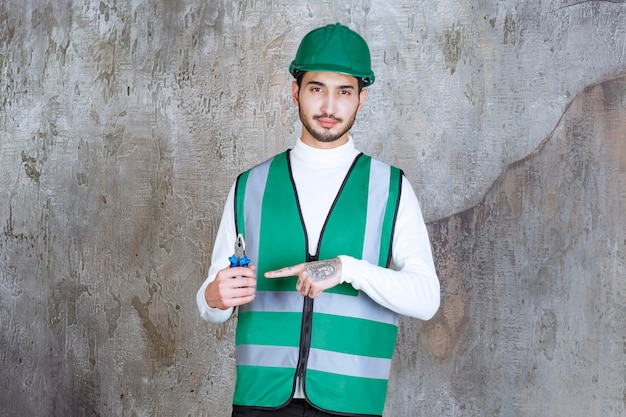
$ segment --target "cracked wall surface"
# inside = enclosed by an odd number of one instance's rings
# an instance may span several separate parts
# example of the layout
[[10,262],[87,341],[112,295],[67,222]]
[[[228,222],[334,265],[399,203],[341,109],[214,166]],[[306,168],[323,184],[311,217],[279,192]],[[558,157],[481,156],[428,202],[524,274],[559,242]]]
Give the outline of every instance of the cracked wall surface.
[[402,168],[415,188],[427,220],[442,287],[442,306],[430,322],[402,318],[385,416],[623,416],[626,404],[626,313],[624,309],[626,246],[626,1],[397,1],[189,1],[0,1],[0,376],[0,415],[132,416],[229,416],[234,374],[233,344],[235,320],[214,326],[198,318],[194,294],[207,273],[214,237],[228,189],[239,172],[294,144],[300,127],[291,98],[287,68],[304,33],[320,25],[339,21],[359,31],[369,42],[376,79],[352,133],[358,148]]
[[[434,319],[425,323],[407,320],[395,365],[398,373],[391,389],[399,391],[414,378],[410,371],[421,370],[427,391],[415,386],[413,394],[424,398],[416,409],[406,403],[388,415],[606,416],[619,416],[625,412],[626,374],[626,312],[623,301],[626,290],[626,142],[626,74],[588,87],[574,99],[555,128],[533,152],[507,169],[478,204],[464,211],[428,224],[442,282],[442,305]],[[412,342],[419,345],[418,353],[406,354],[400,349]]]

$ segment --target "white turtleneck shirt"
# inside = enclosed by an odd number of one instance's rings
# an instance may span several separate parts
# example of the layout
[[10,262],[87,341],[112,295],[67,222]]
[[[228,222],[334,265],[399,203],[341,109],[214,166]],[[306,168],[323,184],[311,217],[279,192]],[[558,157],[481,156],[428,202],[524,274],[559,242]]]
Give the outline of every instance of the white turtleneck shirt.
[[[440,306],[440,287],[432,256],[431,246],[419,203],[413,190],[407,179],[403,177],[399,207],[392,244],[392,258],[394,269],[385,268],[341,254],[342,272],[341,282],[348,282],[356,289],[364,292],[377,303],[397,313],[425,320],[430,319]],[[346,144],[330,149],[320,149],[308,146],[299,139],[290,154],[292,172],[308,237],[308,247],[311,254],[315,252],[323,225],[333,202],[352,163],[359,153],[350,137]],[[226,321],[232,314],[233,308],[222,310],[209,307],[204,296],[207,285],[213,281],[219,270],[229,266],[228,258],[233,254],[233,246],[237,236],[234,215],[234,183],[228,195],[216,237],[208,276],[197,293],[197,303],[202,319],[217,323]]]

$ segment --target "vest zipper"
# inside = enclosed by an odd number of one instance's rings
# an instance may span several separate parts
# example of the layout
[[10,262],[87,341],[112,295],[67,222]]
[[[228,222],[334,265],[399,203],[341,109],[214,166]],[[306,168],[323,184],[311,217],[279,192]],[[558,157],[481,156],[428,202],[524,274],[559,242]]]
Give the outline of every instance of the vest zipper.
[[[303,311],[300,340],[299,353],[294,383],[299,379],[302,385],[303,392],[306,398],[305,377],[311,342],[313,311],[314,300],[305,295],[303,303]],[[306,249],[306,262],[318,261],[323,236],[329,218],[350,174],[359,159],[363,154],[359,153],[355,158],[344,179],[327,215],[325,222],[320,233],[317,249],[315,255],[310,255],[308,245],[308,243],[305,245]],[[287,159],[288,169],[298,208],[300,218],[305,237],[305,242],[308,242],[308,238],[307,232],[302,213],[298,196],[297,189],[292,173],[290,155],[290,149],[287,152]]]
[[310,350],[313,304],[314,300],[306,296],[304,299],[302,323],[300,349],[296,377],[300,379],[304,388],[304,379],[306,372],[306,367]]
[[[296,371],[296,379],[300,378],[304,393],[304,381],[310,348],[312,329],[313,308],[314,300],[306,296],[305,295],[303,302],[303,310],[298,361]],[[307,253],[307,262],[309,262],[317,260],[317,256],[312,256]]]

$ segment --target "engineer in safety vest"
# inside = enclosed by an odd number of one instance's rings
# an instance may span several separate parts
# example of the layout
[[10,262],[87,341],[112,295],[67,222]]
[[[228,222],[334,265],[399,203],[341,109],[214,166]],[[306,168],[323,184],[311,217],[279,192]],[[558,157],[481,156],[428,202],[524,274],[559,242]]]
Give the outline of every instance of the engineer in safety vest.
[[[368,45],[360,35],[339,23],[318,28],[305,35],[288,70],[294,77],[291,93],[303,127],[295,146],[242,173],[231,187],[216,238],[208,276],[196,295],[201,318],[214,323],[225,322],[238,306],[235,348],[237,369],[232,416],[382,416],[400,314],[427,320],[435,314],[440,304],[440,288],[425,223],[414,190],[400,169],[358,151],[349,132],[374,80]],[[241,249],[236,257],[233,249]]]

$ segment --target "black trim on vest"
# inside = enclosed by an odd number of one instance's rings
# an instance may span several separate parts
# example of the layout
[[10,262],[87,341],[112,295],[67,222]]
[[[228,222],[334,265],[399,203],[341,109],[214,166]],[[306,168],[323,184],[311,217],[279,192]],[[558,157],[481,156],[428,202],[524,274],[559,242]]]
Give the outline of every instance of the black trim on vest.
[[[306,376],[307,364],[310,351],[314,299],[307,297],[303,297],[303,309],[300,340],[299,354],[294,381],[294,390],[296,381],[299,377],[306,397]],[[348,171],[327,214],[322,228],[320,234],[317,247],[314,255],[310,255],[308,233],[303,216],[296,186],[291,167],[290,153],[291,149],[287,149],[286,154],[288,172],[296,200],[296,204],[305,238],[306,262],[318,261],[322,240],[326,226],[346,183],[352,172],[357,162],[364,153],[359,153],[355,158]]]
[[238,199],[239,187],[240,179],[243,174],[244,173],[240,173],[237,177],[235,185],[234,200],[233,208],[234,212],[235,229],[236,233],[237,234],[241,233],[239,229],[238,214],[237,206],[238,204]]
[[298,194],[295,182],[292,171],[291,164],[290,155],[291,149],[287,149],[286,154],[286,158],[288,173],[294,194],[295,196],[298,213],[301,223],[302,228],[304,233],[306,252],[308,258],[308,233],[304,221],[300,203]]
[[316,261],[319,256],[320,251],[321,247],[322,239],[330,217],[344,188],[346,183],[352,172],[357,162],[363,155],[362,151],[356,156],[351,165],[330,208],[328,212],[320,233],[318,243],[315,254]]
[[[299,353],[293,385],[291,398],[295,390],[296,381],[300,378],[304,389],[304,384],[306,371],[306,367],[310,350],[311,333],[312,327],[313,305],[313,299],[307,297],[303,297],[303,307],[301,327]],[[290,155],[291,149],[286,150],[286,160],[288,169],[288,173],[296,200],[296,204],[305,240],[305,255],[306,263],[315,260],[309,254],[308,232],[305,225],[295,181],[292,172]]]

